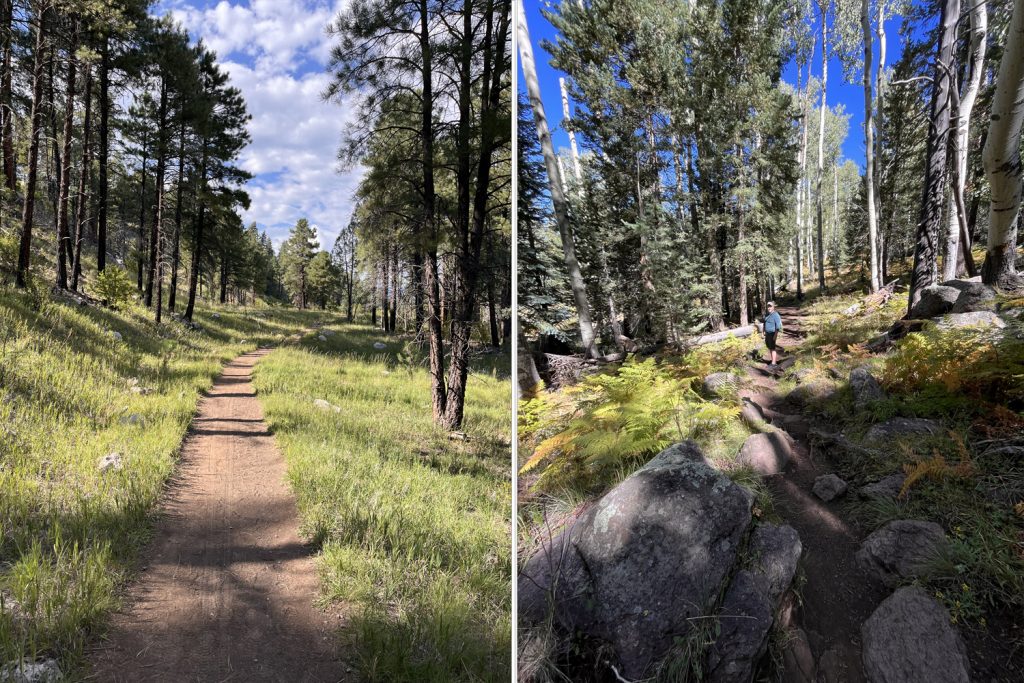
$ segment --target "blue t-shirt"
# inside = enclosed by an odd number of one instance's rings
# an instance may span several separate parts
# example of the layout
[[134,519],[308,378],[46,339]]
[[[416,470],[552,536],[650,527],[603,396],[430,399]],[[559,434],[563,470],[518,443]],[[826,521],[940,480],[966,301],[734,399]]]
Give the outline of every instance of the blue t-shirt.
[[777,311],[774,311],[764,318],[764,328],[766,333],[774,333],[781,329],[782,325],[781,317]]

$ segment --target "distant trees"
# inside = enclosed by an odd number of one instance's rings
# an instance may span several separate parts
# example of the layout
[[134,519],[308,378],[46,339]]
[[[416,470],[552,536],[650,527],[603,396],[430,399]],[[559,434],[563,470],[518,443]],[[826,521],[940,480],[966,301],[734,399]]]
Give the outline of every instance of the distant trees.
[[306,218],[301,218],[291,230],[288,239],[282,244],[280,255],[283,281],[293,303],[302,309],[306,308],[311,298],[310,273],[310,265],[317,253],[318,243],[315,231]]

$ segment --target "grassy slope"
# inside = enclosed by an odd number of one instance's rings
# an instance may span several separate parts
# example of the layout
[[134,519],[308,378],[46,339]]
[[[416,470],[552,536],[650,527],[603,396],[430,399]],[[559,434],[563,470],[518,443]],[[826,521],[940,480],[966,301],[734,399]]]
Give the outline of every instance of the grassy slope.
[[[116,585],[125,579],[135,555],[150,532],[153,506],[173,469],[175,457],[202,391],[209,387],[226,360],[307,326],[317,314],[282,309],[238,310],[197,308],[196,320],[203,329],[195,332],[171,321],[158,328],[144,310],[134,308],[120,313],[62,302],[5,288],[0,291],[0,662],[51,655],[60,658],[66,670],[79,664],[84,643],[116,601]],[[123,468],[100,472],[98,459],[115,451],[123,457]]]
[[[320,563],[327,601],[342,601],[350,607],[347,633],[351,636],[362,674],[369,680],[504,681],[509,677],[511,617],[510,482],[510,389],[507,355],[481,358],[469,380],[465,429],[469,440],[453,440],[431,423],[429,373],[396,342],[365,326],[339,325],[325,343],[310,334],[299,347],[277,350],[257,367],[254,380],[270,426],[287,457],[291,483],[298,496],[305,533],[323,547]],[[312,404],[320,398],[340,408],[321,410]],[[377,339],[389,342],[383,352],[372,348]]]

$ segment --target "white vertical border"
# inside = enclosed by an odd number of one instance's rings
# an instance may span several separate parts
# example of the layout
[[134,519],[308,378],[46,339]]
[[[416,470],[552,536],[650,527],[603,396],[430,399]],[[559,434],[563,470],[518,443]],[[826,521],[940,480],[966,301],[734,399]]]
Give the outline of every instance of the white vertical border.
[[511,246],[512,312],[513,331],[510,386],[512,399],[511,451],[510,455],[511,475],[511,542],[512,546],[511,601],[511,682],[516,683],[518,667],[518,593],[517,589],[518,559],[518,488],[517,484],[518,440],[517,430],[518,420],[518,347],[519,343],[518,296],[518,132],[518,67],[519,61],[518,40],[518,2],[511,3],[511,29],[512,33],[511,50],[511,145],[512,149],[511,210],[512,242]]

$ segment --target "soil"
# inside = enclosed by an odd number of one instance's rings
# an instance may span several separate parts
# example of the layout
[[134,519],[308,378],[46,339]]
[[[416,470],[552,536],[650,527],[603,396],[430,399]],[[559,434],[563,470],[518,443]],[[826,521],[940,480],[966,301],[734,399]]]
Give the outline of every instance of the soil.
[[108,638],[89,653],[92,681],[245,681],[332,682],[355,679],[352,668],[342,660],[337,636],[340,616],[322,611],[314,605],[319,589],[313,549],[301,540],[295,500],[286,483],[286,465],[265,422],[250,379],[253,366],[270,351],[265,348],[239,357],[229,364],[202,402],[183,446],[176,479],[165,498],[155,536],[144,556],[140,575],[125,597],[123,610],[112,617]]

